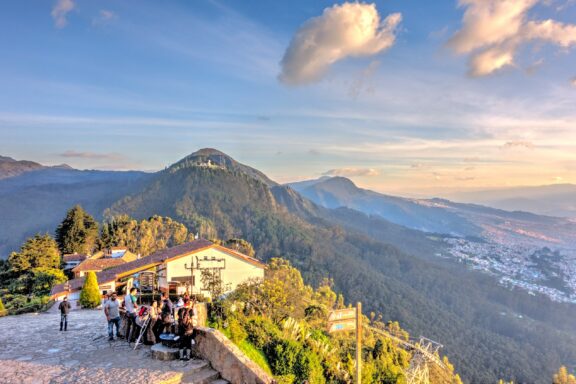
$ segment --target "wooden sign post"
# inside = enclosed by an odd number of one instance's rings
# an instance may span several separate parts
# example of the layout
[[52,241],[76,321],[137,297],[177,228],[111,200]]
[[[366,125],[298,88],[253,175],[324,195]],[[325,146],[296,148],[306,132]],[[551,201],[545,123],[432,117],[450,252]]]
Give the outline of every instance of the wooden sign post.
[[350,308],[331,311],[328,318],[328,332],[331,333],[345,331],[351,331],[355,330],[356,334],[356,384],[361,384],[362,346],[362,326],[361,319],[362,310],[361,303],[358,301],[356,308]]

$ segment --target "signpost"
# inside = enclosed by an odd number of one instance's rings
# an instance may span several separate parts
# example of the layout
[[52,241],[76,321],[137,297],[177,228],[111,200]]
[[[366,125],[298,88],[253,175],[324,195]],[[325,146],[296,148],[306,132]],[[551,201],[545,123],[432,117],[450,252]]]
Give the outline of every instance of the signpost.
[[331,311],[328,318],[328,332],[330,333],[356,330],[356,384],[361,384],[361,373],[362,357],[361,353],[362,349],[362,324],[361,320],[362,311],[361,302],[358,302],[356,308],[350,308]]

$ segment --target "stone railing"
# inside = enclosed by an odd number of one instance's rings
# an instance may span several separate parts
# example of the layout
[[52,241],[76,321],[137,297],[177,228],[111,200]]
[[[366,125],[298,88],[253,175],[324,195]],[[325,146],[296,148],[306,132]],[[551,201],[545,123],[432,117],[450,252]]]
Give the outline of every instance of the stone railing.
[[266,372],[250,359],[235,345],[225,336],[217,330],[211,328],[199,327],[196,330],[195,342],[196,341],[195,351],[197,355],[210,362],[211,366],[221,374],[222,378],[232,383],[253,384],[272,384],[276,382]]

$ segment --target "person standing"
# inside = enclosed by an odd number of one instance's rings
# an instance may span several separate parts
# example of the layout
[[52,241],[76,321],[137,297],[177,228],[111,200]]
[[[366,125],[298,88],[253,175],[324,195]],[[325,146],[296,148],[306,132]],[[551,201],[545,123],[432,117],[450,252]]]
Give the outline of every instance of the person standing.
[[109,298],[104,305],[104,310],[108,323],[108,328],[109,340],[114,340],[114,325],[116,328],[116,337],[119,338],[120,316],[120,302],[118,301],[116,292],[113,292]]
[[60,331],[67,331],[67,317],[71,309],[71,306],[66,296],[62,299],[64,300],[59,304],[59,308],[61,315],[60,327]]
[[124,304],[126,311],[126,319],[127,323],[126,332],[126,338],[129,344],[130,343],[134,332],[137,326],[135,321],[137,316],[136,312],[138,308],[136,294],[138,289],[134,287],[130,289],[130,293],[125,296],[124,300]]

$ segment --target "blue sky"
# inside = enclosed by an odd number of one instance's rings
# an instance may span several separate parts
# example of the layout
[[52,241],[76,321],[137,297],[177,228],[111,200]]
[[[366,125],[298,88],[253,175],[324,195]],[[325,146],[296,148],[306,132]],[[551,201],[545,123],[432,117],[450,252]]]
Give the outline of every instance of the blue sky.
[[[570,82],[576,75],[574,48],[576,41],[576,4],[569,0],[478,0],[400,1],[378,1],[373,4],[318,1],[264,2],[254,1],[118,1],[59,0],[55,1],[4,2],[0,8],[0,154],[50,164],[67,163],[77,168],[157,170],[202,147],[215,147],[283,182],[316,177],[325,174],[348,176],[363,186],[385,192],[408,194],[439,194],[443,191],[576,182],[576,86]],[[379,17],[382,23],[379,36],[343,34],[343,26],[355,12]],[[482,21],[485,3],[496,8],[490,20],[504,17],[506,29]],[[305,50],[313,36],[317,48]],[[311,62],[330,63],[318,69]]]

